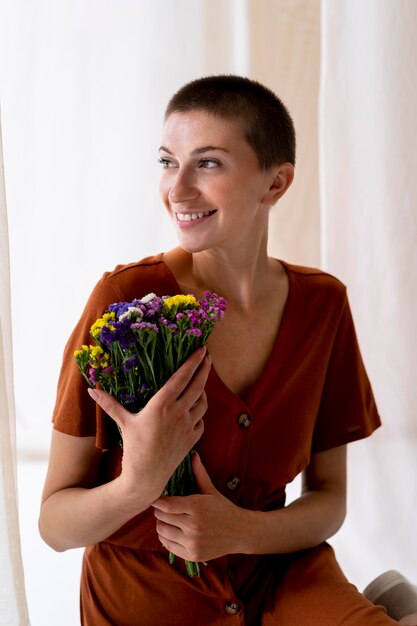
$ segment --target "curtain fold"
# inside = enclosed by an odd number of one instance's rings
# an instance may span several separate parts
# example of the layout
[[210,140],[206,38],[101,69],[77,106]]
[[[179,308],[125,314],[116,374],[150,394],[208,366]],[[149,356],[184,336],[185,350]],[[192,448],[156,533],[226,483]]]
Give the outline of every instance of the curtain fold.
[[417,505],[417,387],[415,383],[417,338],[417,127],[417,83],[415,79],[417,4],[414,0],[339,0],[322,0],[321,101],[320,105],[321,241],[324,266],[347,283],[362,351],[384,425],[370,440],[350,447],[351,485],[346,529],[351,545],[343,544],[344,529],[334,542],[340,546],[339,554],[357,582],[367,583],[358,556],[368,565],[367,574],[377,575],[383,569],[398,569],[412,577],[416,575],[415,534],[415,513]]
[[25,594],[23,570],[20,547],[19,526],[17,500],[17,478],[14,398],[13,392],[12,330],[11,325],[9,256],[6,199],[4,180],[1,123],[0,118],[0,556],[0,626],[25,626],[29,624]]

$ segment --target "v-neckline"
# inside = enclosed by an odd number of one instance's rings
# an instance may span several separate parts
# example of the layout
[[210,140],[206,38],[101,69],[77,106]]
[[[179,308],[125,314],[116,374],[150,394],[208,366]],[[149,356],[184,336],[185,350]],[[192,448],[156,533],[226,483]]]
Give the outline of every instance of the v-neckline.
[[[217,382],[224,391],[226,393],[243,404],[248,407],[255,402],[258,388],[261,387],[262,382],[266,377],[266,373],[269,367],[280,347],[283,334],[283,327],[288,325],[289,312],[293,299],[293,293],[292,274],[289,270],[289,264],[279,259],[273,259],[283,267],[286,273],[288,281],[288,292],[282,315],[280,324],[278,329],[270,352],[259,375],[247,391],[247,392],[241,395],[235,393],[222,379],[217,372],[212,363],[210,374]],[[176,291],[174,295],[184,293],[168,264],[164,261],[164,253],[160,253],[159,259],[162,263],[167,277],[173,285]]]

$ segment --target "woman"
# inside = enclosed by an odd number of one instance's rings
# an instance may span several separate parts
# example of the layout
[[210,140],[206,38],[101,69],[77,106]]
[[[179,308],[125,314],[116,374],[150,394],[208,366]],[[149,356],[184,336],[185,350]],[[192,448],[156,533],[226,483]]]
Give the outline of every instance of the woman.
[[[162,200],[177,231],[180,247],[106,273],[96,287],[66,347],[56,403],[50,462],[43,497],[39,528],[45,541],[58,551],[86,545],[81,584],[81,622],[86,625],[227,624],[303,624],[394,624],[381,607],[372,606],[344,577],[326,540],[339,529],[346,513],[346,443],[369,435],[381,424],[359,352],[344,286],[335,278],[318,270],[296,267],[268,257],[267,244],[269,211],[290,187],[294,176],[295,138],[292,120],[280,100],[266,88],[245,78],[223,76],[200,79],[183,87],[168,103],[160,151]],[[130,414],[105,392],[86,389],[73,361],[73,350],[88,341],[88,329],[112,301],[131,300],[153,291],[159,295],[185,292],[200,296],[207,288],[227,298],[228,311],[209,339],[208,349],[196,352],[137,416]],[[166,482],[185,454],[191,449],[199,495],[184,497],[160,497]],[[302,495],[285,508],[285,485],[302,471]],[[199,578],[188,579],[182,559],[207,563]],[[122,454],[114,422],[122,429],[124,448]],[[173,566],[168,563],[167,550],[179,556]]]

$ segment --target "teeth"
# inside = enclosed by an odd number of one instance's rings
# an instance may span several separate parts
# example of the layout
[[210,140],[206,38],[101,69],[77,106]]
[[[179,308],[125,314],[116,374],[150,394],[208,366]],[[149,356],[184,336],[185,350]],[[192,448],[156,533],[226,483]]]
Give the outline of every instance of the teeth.
[[207,212],[187,213],[177,213],[177,219],[180,221],[191,221],[195,220],[200,219],[211,214],[211,213],[212,212],[208,211]]

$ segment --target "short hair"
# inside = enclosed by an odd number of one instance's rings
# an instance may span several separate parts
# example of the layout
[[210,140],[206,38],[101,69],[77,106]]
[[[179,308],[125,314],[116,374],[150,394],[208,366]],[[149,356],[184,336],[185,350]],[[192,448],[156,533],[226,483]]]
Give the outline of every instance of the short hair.
[[293,121],[286,107],[274,92],[257,81],[248,78],[235,75],[214,75],[196,79],[184,85],[172,96],[165,110],[165,119],[171,114],[176,112],[180,113],[200,110],[227,119],[235,119],[243,122],[246,140],[256,154],[260,167],[265,170],[285,162],[295,164],[296,139]]

